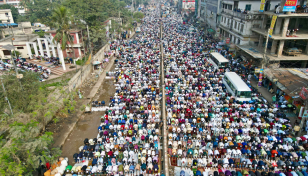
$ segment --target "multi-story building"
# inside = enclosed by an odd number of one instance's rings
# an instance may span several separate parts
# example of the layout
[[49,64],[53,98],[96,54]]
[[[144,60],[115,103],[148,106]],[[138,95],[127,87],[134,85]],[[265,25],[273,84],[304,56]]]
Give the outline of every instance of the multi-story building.
[[[256,40],[253,42],[249,42],[249,45],[245,45],[239,44],[238,48],[245,53],[254,58],[263,59],[264,55],[265,48],[266,46],[266,55],[265,59],[270,63],[276,63],[278,66],[291,68],[298,67],[307,67],[308,55],[308,26],[307,22],[308,18],[308,14],[302,8],[307,2],[304,0],[298,0],[297,5],[296,12],[282,12],[283,7],[280,8],[280,13],[276,14],[274,10],[274,5],[270,5],[270,7],[263,12],[258,13],[262,16],[261,24],[252,28],[251,27],[252,35],[257,37],[258,40]],[[265,46],[266,40],[268,33],[273,17],[277,18],[273,30],[272,35],[269,35],[268,44],[269,45]],[[286,0],[281,0],[283,1],[276,3],[284,4]]]
[[195,0],[179,0],[178,3],[178,8],[179,12],[184,13],[182,14],[189,12],[195,12]]
[[16,8],[17,8],[20,15],[24,15],[25,14],[25,10],[23,6],[20,5],[21,0],[2,0],[7,2],[4,3],[12,5]]
[[[61,56],[65,58],[68,57],[73,57],[74,55],[72,54],[75,54],[75,59],[76,58],[82,57],[84,54],[83,41],[84,43],[80,30],[71,30],[70,33],[71,37],[72,35],[73,42],[72,47],[70,43],[69,46],[71,46],[64,51],[62,51],[63,56]],[[43,56],[45,55],[43,54],[47,54],[47,56],[50,56],[51,53],[49,52],[53,51],[52,54],[55,55],[54,52],[54,48],[56,48],[57,50],[58,45],[54,44],[52,44],[53,37],[56,35],[56,31],[47,31],[46,33],[50,34],[49,35],[45,35],[46,39],[50,44],[50,49],[48,46],[44,51],[43,48],[40,52],[40,55]]]
[[[231,0],[227,1],[223,1],[222,5],[222,9],[220,25],[220,35],[222,39],[229,38],[231,43],[242,45],[246,45],[250,42],[258,41],[258,36],[253,33],[252,29],[261,27],[262,21],[262,16],[259,12],[261,2],[258,0],[244,0],[236,1]],[[274,8],[280,1],[276,0],[277,1],[272,1],[265,7],[269,9],[273,10]]]
[[206,4],[206,0],[200,0],[200,21],[204,23],[206,20],[206,7],[207,9]]
[[218,24],[219,26],[221,11],[221,0],[208,0],[206,3],[206,9],[205,16],[206,22],[206,27],[209,32],[215,33],[219,31]]
[[12,16],[11,9],[1,9],[0,12],[0,21],[3,23],[14,23],[14,20]]
[[6,0],[0,0],[0,5],[5,4],[6,4]]
[[195,0],[195,17],[198,18],[199,18],[200,14],[200,1],[202,0]]

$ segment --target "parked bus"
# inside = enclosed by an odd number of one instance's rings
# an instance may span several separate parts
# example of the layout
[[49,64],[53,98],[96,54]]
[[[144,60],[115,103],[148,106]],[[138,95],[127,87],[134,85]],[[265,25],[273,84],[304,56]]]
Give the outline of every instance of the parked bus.
[[229,60],[225,58],[225,57],[220,54],[216,52],[211,52],[210,55],[210,59],[209,59],[211,63],[211,65],[212,63],[214,67],[220,69],[224,69],[228,67],[229,67]]
[[226,87],[229,93],[231,93],[233,97],[235,97],[236,100],[243,101],[250,101],[251,99],[251,90],[248,86],[241,78],[241,77],[234,72],[226,72],[223,78],[223,83]]

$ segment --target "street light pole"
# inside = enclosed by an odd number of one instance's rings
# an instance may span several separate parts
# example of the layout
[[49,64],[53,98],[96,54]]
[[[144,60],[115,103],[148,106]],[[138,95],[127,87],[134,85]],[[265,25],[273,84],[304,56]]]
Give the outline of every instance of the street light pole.
[[8,102],[11,113],[13,116],[13,112],[11,106],[11,105],[8,98],[6,94],[6,89],[5,88],[2,80],[3,78],[2,77],[0,78],[2,86],[4,93],[6,102],[7,101]]

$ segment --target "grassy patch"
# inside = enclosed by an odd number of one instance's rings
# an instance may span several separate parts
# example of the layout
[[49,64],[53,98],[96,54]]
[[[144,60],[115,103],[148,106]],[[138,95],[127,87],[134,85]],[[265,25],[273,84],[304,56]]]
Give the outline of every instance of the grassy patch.
[[51,83],[49,84],[45,84],[41,86],[40,85],[40,89],[41,89],[45,90],[46,88],[54,86],[57,87],[68,85],[66,84],[69,82],[70,78],[65,80],[64,81]]

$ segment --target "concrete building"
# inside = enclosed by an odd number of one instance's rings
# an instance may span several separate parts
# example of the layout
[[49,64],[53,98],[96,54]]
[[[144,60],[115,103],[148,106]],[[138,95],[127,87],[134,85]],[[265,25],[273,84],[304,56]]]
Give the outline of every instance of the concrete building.
[[[298,11],[294,13],[289,12],[280,12],[279,14],[274,13],[273,6],[268,10],[260,13],[262,16],[262,21],[261,25],[251,28],[253,35],[258,37],[258,40],[253,42],[249,43],[249,45],[238,45],[239,49],[253,58],[258,59],[263,59],[266,37],[268,35],[268,31],[271,25],[272,18],[275,14],[277,17],[276,22],[272,34],[269,38],[266,55],[266,60],[271,64],[275,64],[281,67],[293,68],[296,67],[298,68],[301,67],[307,68],[308,54],[308,26],[307,22],[308,18],[308,13],[304,13],[303,11]],[[305,0],[299,0],[297,3],[298,6],[308,5]],[[291,31],[294,29],[298,29],[298,31],[294,33]],[[279,3],[284,5],[285,1],[283,0]],[[280,11],[282,11],[283,7],[281,7]]]
[[[63,57],[66,58],[68,57],[73,58],[74,55],[73,55],[75,52],[75,58],[78,58],[83,56],[84,54],[83,42],[84,42],[81,34],[81,30],[74,30],[70,31],[70,33],[73,38],[73,42],[72,47],[71,49],[71,44],[69,44],[69,48],[68,48],[64,51],[61,50],[62,54],[63,52]],[[46,36],[47,40],[50,44],[51,49],[48,49],[48,51],[46,46],[46,50],[40,50],[40,55],[43,56],[46,54],[49,56],[51,56],[51,55],[50,51],[54,50],[51,48],[58,48],[58,46],[57,45],[52,43],[52,41],[55,35],[56,35],[56,31],[47,31],[46,33],[50,34]],[[54,51],[53,53],[52,51],[52,55],[55,55]],[[73,47],[73,51],[72,49]]]
[[203,23],[207,22],[206,21],[206,7],[207,9],[206,4],[206,0],[200,0],[200,21]]
[[219,29],[218,25],[219,25],[221,14],[221,0],[207,0],[206,5],[206,11],[205,16],[206,22],[205,20],[207,30],[212,33],[219,33]]
[[5,4],[6,4],[6,0],[0,0],[0,5]]
[[19,35],[32,34],[34,32],[39,30],[48,31],[50,30],[50,27],[44,26],[46,27],[41,27],[31,26],[31,23],[29,22],[21,22],[17,24],[19,25],[15,25],[9,28],[7,27],[3,27],[2,29],[4,36],[11,35],[12,35],[12,32],[15,35]]
[[189,12],[195,12],[195,0],[179,0],[178,3],[178,8],[179,12],[181,12],[183,14],[187,14]]
[[14,20],[12,16],[11,9],[0,9],[0,21],[5,24],[6,23],[14,23]]
[[[259,28],[262,24],[262,16],[259,12],[261,2],[258,0],[241,0],[239,1],[229,0],[222,2],[222,8],[220,24],[219,26],[220,30],[220,36],[222,40],[229,38],[231,43],[242,45],[246,45],[250,42],[254,42],[258,41],[259,37],[251,31],[252,29]],[[267,1],[269,4],[266,6],[267,10],[274,10],[275,6],[281,1],[277,0],[275,1]]]
[[28,35],[19,35],[9,36],[5,38],[0,40],[0,57],[4,59],[8,59],[11,58],[10,51],[7,50],[1,47],[8,44],[12,45],[12,37],[13,39],[13,44],[16,48],[15,50],[21,53],[21,57],[26,58],[28,58],[29,57],[27,47],[27,43],[36,41],[39,36],[35,34],[30,34]]
[[20,15],[25,15],[25,11],[24,7],[20,5],[21,0],[3,0],[7,2],[5,3],[8,4],[12,5],[16,8],[17,8]]
[[198,18],[200,17],[201,1],[202,0],[195,0],[195,17]]

